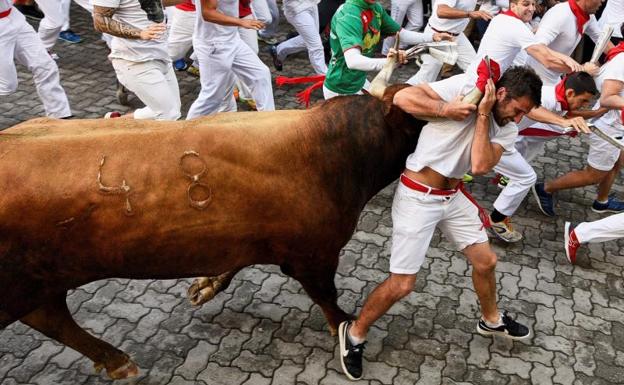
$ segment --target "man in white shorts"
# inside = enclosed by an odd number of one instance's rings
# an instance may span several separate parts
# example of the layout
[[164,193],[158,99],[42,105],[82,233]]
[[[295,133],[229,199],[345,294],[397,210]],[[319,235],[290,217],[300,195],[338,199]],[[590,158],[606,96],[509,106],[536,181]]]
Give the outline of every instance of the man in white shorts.
[[533,57],[547,68],[563,72],[577,72],[583,70],[582,66],[568,56],[549,49],[545,44],[539,42],[527,24],[532,19],[535,9],[535,0],[510,0],[510,9],[493,18],[481,41],[475,60],[466,71],[468,81],[464,93],[468,92],[474,85],[477,79],[477,68],[485,56],[497,64],[501,72],[505,71],[514,61],[520,52],[524,50],[529,55]]
[[[601,213],[610,212],[620,213],[624,211],[624,202],[620,201],[610,194],[611,187],[624,162],[624,158],[620,149],[595,134],[591,134],[589,153],[587,157],[587,165],[584,169],[570,172],[556,179],[534,185],[533,192],[540,209],[547,216],[555,216],[553,193],[560,190],[598,184],[597,196],[591,207],[593,211]],[[597,87],[601,90],[600,105],[610,110],[595,121],[594,125],[608,135],[613,136],[622,136],[624,132],[623,120],[624,102],[624,42],[607,52],[607,62],[601,67],[599,75],[595,78]]]
[[598,92],[593,78],[585,72],[576,72],[563,79],[555,86],[543,86],[541,92],[542,98],[540,107],[533,110],[518,123],[519,135],[515,144],[515,149],[504,153],[494,171],[509,178],[508,182],[493,204],[494,208],[490,215],[491,231],[497,238],[505,242],[519,242],[523,236],[511,226],[511,218],[538,179],[535,172],[529,163],[543,148],[546,140],[556,138],[565,134],[565,127],[573,127],[575,132],[590,132],[584,119],[580,117],[567,118],[566,114],[570,111],[574,111],[589,106]]
[[[476,59],[476,53],[471,43],[463,32],[470,20],[473,19],[489,20],[493,17],[485,11],[475,10],[477,4],[477,0],[437,0],[433,6],[432,16],[429,20],[424,32],[445,32],[455,37],[457,44],[458,55],[457,64],[462,71],[465,71],[468,67]],[[437,78],[444,64],[432,56],[427,54],[422,56],[422,65],[418,72],[406,82],[411,85],[434,82]]]
[[[213,114],[219,111],[236,111],[237,107],[232,95],[235,83],[237,77],[249,87],[254,100],[259,111],[275,110],[270,72],[268,68],[239,36],[238,27],[259,30],[265,26],[263,22],[253,19],[239,19],[239,5],[238,0],[201,0],[201,7],[198,7],[193,41],[193,45],[200,64],[200,75],[201,89],[197,99],[193,102],[187,115],[187,119]],[[224,100],[228,105],[222,107]]]
[[45,48],[34,29],[27,23],[24,15],[13,6],[11,0],[0,0],[0,95],[9,95],[15,92],[18,86],[18,79],[14,59],[26,67],[32,72],[37,92],[44,106],[47,117],[66,118],[72,116],[66,94],[60,83],[59,73],[57,65],[47,52]]
[[581,244],[586,243],[594,243],[605,242],[621,238],[624,238],[624,213],[612,215],[603,219],[591,222],[583,222],[579,224],[574,224],[570,222],[565,222],[564,231],[564,245],[567,259],[570,263],[575,264],[577,251]]
[[[135,94],[146,106],[123,116],[126,118],[166,120],[176,120],[180,118],[181,103],[178,84],[168,52],[163,7],[178,4],[182,0],[165,0],[163,4],[158,0],[147,1],[131,0],[93,0],[94,11],[93,15],[95,30],[112,35],[110,59],[120,83]],[[111,112],[104,117],[120,117],[120,112]]]
[[395,303],[412,292],[418,272],[423,262],[436,227],[465,255],[472,265],[474,288],[479,299],[482,315],[477,325],[477,332],[486,335],[496,334],[515,339],[529,338],[530,330],[497,309],[495,269],[497,259],[488,242],[483,213],[474,200],[462,189],[461,178],[469,170],[479,175],[489,172],[496,164],[504,151],[512,149],[517,133],[515,123],[540,103],[541,81],[534,71],[525,67],[511,67],[496,84],[490,78],[486,83],[484,96],[478,106],[460,101],[465,75],[458,75],[438,82],[405,88],[395,95],[393,103],[406,112],[419,116],[442,117],[442,121],[430,122],[423,128],[414,153],[409,156],[394,198],[392,211],[393,231],[390,265],[390,276],[369,295],[357,320],[341,322],[339,329],[340,357],[343,370],[350,379],[359,379],[362,374],[362,354],[367,333],[371,325]]

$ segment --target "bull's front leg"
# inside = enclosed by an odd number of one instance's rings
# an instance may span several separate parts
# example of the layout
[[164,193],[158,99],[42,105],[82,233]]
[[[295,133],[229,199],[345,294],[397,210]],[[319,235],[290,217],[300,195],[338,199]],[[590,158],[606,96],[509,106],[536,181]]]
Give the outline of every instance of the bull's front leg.
[[[328,322],[329,329],[332,336],[337,335],[338,327],[340,323],[346,320],[353,319],[353,317],[342,310],[337,303],[337,291],[334,280],[338,262],[338,258],[335,253],[333,257],[317,256],[309,259],[295,258],[291,259],[287,264],[281,265],[282,272],[292,277],[300,282],[308,294],[315,303],[320,306]],[[309,262],[314,260],[314,264]]]
[[113,379],[122,379],[137,376],[138,368],[130,359],[128,355],[109,344],[89,334],[74,321],[67,307],[65,292],[63,294],[49,300],[47,304],[42,306],[20,319],[24,323],[44,334],[85,355],[93,361],[95,369],[99,372],[102,368],[106,369],[108,376]]
[[207,302],[216,296],[220,292],[227,289],[232,279],[240,269],[228,271],[218,276],[196,278],[187,291],[187,295],[192,305],[197,306]]

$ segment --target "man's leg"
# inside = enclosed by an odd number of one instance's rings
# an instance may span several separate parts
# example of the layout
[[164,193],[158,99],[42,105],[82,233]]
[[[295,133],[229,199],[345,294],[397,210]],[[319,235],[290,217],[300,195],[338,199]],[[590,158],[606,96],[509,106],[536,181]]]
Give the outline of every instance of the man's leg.
[[624,238],[624,213],[620,213],[592,222],[585,222],[581,223],[574,228],[577,238],[580,243],[593,243],[604,242],[620,238]]
[[41,41],[31,26],[25,22],[16,35],[15,57],[20,63],[28,68],[33,74],[33,78],[39,96],[43,103],[47,117],[63,118],[71,116],[71,112],[67,96],[60,83],[60,78],[57,65],[47,52]]
[[423,12],[423,0],[411,0],[411,3],[408,8],[406,17],[408,21],[405,28],[411,31],[420,31],[423,26],[424,17]]
[[[400,25],[402,25],[407,13],[408,6],[410,5],[409,0],[391,0],[391,10],[390,14],[392,19]],[[383,55],[387,55],[390,48],[394,47],[395,41],[395,36],[390,36],[383,40],[382,53]]]
[[472,265],[473,269],[472,278],[474,288],[480,303],[481,310],[484,320],[491,323],[497,323],[499,320],[499,313],[496,301],[496,292],[495,269],[497,261],[497,256],[492,250],[488,242],[483,242],[466,247],[463,252]]
[[47,51],[52,49],[56,42],[62,29],[65,19],[63,12],[62,2],[58,0],[35,0],[45,16],[40,23],[38,30],[38,35]]
[[[7,18],[9,22],[5,27],[0,29],[0,95],[9,95],[15,92],[18,86],[18,80],[16,68],[14,62],[14,54],[17,40],[21,29],[20,24],[27,24],[23,16],[17,14],[17,18],[10,14]],[[16,9],[12,9],[11,13],[15,13],[20,12]]]
[[173,15],[170,26],[168,41],[168,52],[172,61],[175,61],[185,57],[192,46],[192,39],[195,20],[195,12],[191,11],[185,11],[174,7],[172,11]]
[[239,40],[234,48],[234,55],[232,65],[232,70],[236,76],[244,82],[250,89],[257,106],[258,111],[271,111],[275,109],[271,79],[271,75],[268,68],[251,49],[246,44]]
[[[288,21],[293,25],[299,34],[298,38],[302,39],[303,47],[307,49],[310,62],[314,70],[318,74],[324,74],[328,71],[325,63],[323,47],[319,32],[318,9],[315,5],[295,15],[291,15],[287,16]],[[280,48],[284,43],[277,46],[278,54],[278,58],[283,61],[282,55],[287,55],[291,53],[287,49],[280,53]],[[297,49],[296,45],[294,48]]]

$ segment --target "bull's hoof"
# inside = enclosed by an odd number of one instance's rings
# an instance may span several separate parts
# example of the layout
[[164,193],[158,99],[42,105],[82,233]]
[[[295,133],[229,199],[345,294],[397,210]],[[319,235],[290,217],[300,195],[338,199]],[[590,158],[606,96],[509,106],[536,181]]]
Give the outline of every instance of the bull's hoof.
[[132,378],[137,376],[139,371],[137,366],[133,361],[126,357],[126,362],[115,368],[108,366],[103,363],[95,363],[94,366],[96,372],[99,373],[105,368],[108,376],[113,380],[120,379]]
[[202,277],[194,280],[192,284],[189,288],[187,294],[190,301],[192,305],[197,306],[201,305],[206,302],[212,299],[216,295],[215,284],[214,285],[215,277]]

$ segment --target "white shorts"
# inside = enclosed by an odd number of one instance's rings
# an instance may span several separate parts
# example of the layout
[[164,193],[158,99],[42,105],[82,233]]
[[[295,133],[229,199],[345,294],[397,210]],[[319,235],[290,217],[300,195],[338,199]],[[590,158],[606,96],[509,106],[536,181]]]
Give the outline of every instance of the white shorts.
[[[618,160],[621,150],[603,139],[592,133],[590,136],[590,146],[587,161],[591,167],[600,171],[610,171]],[[622,125],[619,129],[609,126],[604,127],[598,127],[608,135],[614,136],[623,134]]]
[[479,216],[477,208],[461,191],[449,196],[432,195],[413,190],[399,183],[394,197],[392,211],[393,228],[390,264],[390,272],[397,274],[414,274],[418,272],[423,262],[436,227],[440,229],[446,238],[455,245],[456,249],[460,251],[471,245],[489,241],[487,235]]

